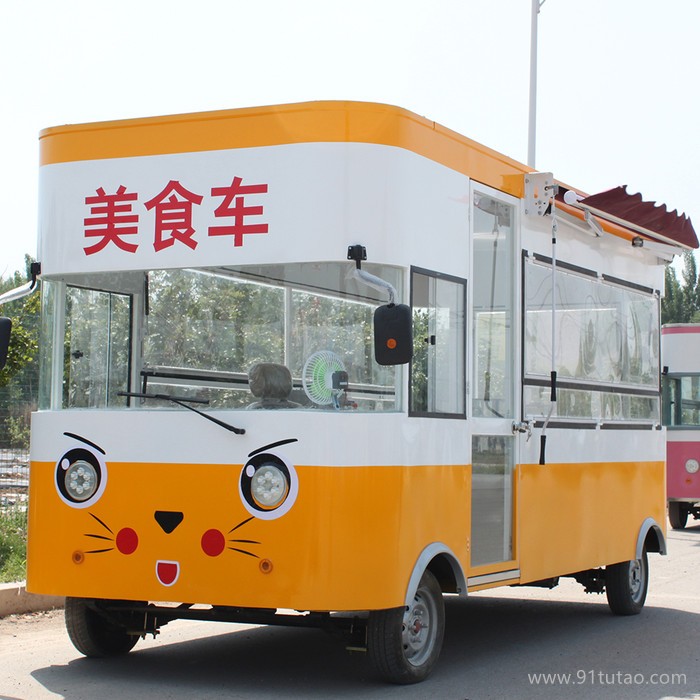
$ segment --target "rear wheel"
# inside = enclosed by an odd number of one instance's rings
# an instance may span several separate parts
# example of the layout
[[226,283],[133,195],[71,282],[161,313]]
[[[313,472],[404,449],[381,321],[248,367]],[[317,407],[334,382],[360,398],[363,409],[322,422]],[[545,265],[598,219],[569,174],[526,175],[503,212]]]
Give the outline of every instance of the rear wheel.
[[440,654],[444,635],[444,604],[440,587],[431,571],[425,571],[409,606],[371,612],[368,621],[368,652],[372,664],[383,679],[393,683],[406,684],[420,682],[430,674]]
[[677,501],[670,501],[668,504],[668,514],[670,523],[673,529],[684,529],[686,525],[688,516],[688,508],[685,503]]
[[646,550],[644,550],[641,558],[634,560],[606,566],[605,578],[606,592],[608,603],[613,613],[620,615],[631,615],[640,613],[645,603],[648,586],[648,564]]
[[70,639],[77,650],[86,656],[96,658],[121,655],[128,653],[134,646],[138,640],[138,635],[128,634],[126,625],[119,624],[118,620],[101,613],[95,606],[93,600],[67,597],[65,603],[65,624]]

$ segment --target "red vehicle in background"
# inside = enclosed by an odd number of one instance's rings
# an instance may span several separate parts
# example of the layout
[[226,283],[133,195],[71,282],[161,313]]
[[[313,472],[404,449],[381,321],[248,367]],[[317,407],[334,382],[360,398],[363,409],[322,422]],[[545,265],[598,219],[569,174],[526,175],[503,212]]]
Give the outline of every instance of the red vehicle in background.
[[682,529],[686,526],[689,514],[700,520],[700,324],[670,324],[662,326],[661,336],[663,421],[667,429],[667,493],[669,522],[674,529]]

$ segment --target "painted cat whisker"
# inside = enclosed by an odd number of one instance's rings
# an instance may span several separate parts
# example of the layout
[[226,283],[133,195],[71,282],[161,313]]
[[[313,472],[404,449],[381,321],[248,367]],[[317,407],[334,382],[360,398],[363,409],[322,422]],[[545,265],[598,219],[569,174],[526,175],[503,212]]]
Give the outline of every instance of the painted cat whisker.
[[114,534],[113,532],[102,520],[92,513],[88,514],[93,518],[109,532],[111,533],[109,534]]
[[256,554],[245,550],[233,547],[229,547],[228,549],[256,558],[259,558],[259,555]]
[[249,522],[255,518],[252,516],[242,521],[237,525],[232,528],[227,534],[230,534],[241,527]]
[[252,540],[242,539],[231,539],[227,542],[236,543],[257,544],[261,544],[261,542]]

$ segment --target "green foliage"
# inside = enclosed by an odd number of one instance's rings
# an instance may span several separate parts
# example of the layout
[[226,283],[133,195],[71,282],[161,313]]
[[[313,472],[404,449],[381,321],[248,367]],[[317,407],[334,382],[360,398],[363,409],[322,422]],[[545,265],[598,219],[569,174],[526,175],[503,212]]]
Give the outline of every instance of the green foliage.
[[[7,446],[26,447],[28,443],[30,413],[36,405],[38,389],[38,344],[41,300],[39,292],[35,292],[27,297],[2,305],[0,313],[12,319],[12,334],[6,367],[0,371],[0,445]],[[27,270],[23,273],[18,271],[7,278],[0,281],[0,293],[22,286],[29,277],[29,269],[32,259],[26,255]]]
[[19,581],[26,578],[26,551],[27,517],[26,510],[11,510],[6,512],[0,511],[0,583]]
[[[11,341],[9,346],[6,366],[0,372],[0,387],[7,386],[12,379],[35,358],[38,347],[37,336],[24,323],[27,313],[24,306],[19,315],[10,317],[12,321],[12,332]],[[31,303],[27,301],[25,305]]]
[[5,424],[7,432],[7,440],[9,447],[24,450],[29,449],[30,437],[30,418],[32,407],[28,405],[16,415],[9,415],[6,419]]
[[417,308],[413,312],[413,353],[411,375],[411,409],[416,412],[424,412],[428,410],[428,350],[429,346],[426,340],[429,335],[429,311]]
[[212,370],[245,372],[257,361],[282,361],[284,341],[283,292],[278,288],[233,281],[224,277],[185,270],[151,272],[149,276],[149,301],[150,311],[145,350],[145,356],[150,364],[199,368]]
[[668,265],[665,272],[665,295],[661,303],[661,324],[676,323],[693,323],[700,322],[700,280],[698,274],[697,262],[693,251],[688,251],[683,254],[683,268],[681,274],[681,280],[679,280],[673,267]]

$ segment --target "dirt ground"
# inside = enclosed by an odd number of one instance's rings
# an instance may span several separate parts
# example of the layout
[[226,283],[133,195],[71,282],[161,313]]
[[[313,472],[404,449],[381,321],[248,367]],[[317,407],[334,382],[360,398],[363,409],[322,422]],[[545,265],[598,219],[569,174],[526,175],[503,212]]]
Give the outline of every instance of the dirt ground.
[[0,637],[11,636],[16,636],[24,631],[28,631],[39,625],[54,625],[61,628],[64,624],[64,614],[62,609],[56,609],[56,610],[19,614],[7,616],[0,619]]

